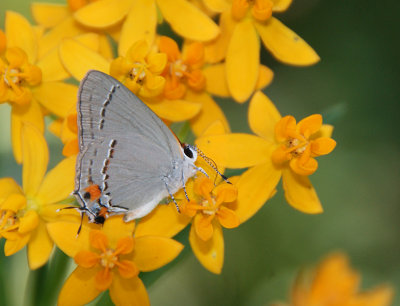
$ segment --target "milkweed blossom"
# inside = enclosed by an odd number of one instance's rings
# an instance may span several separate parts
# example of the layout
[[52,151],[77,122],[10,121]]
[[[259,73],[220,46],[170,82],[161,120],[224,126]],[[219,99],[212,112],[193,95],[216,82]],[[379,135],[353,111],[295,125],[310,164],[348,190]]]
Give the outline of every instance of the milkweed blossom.
[[[147,290],[159,275],[168,273],[172,262],[179,264],[185,254],[192,253],[206,273],[223,274],[225,258],[234,254],[227,246],[237,238],[248,219],[257,220],[259,210],[270,212],[265,205],[276,193],[281,180],[286,201],[296,210],[309,214],[323,213],[322,205],[309,177],[315,173],[325,171],[321,156],[329,156],[337,142],[332,139],[333,125],[322,123],[327,119],[317,112],[297,121],[293,115],[282,116],[263,90],[281,76],[265,65],[260,56],[261,44],[281,63],[298,66],[310,66],[321,60],[316,51],[294,32],[283,24],[275,15],[290,8],[291,0],[60,0],[59,3],[31,2],[32,24],[18,12],[0,10],[6,21],[0,32],[0,103],[11,105],[11,128],[3,133],[11,133],[11,146],[15,161],[22,165],[22,180],[6,175],[0,179],[0,239],[4,239],[4,262],[8,264],[9,257],[26,247],[28,267],[33,270],[49,266],[35,274],[41,285],[31,291],[51,286],[54,296],[27,292],[25,299],[40,295],[42,305],[81,305],[109,297],[114,305],[149,305],[151,300]],[[190,165],[198,170],[172,198],[176,205],[168,204],[171,199],[165,199],[149,214],[136,221],[125,222],[119,212],[106,214],[102,225],[88,222],[88,207],[79,207],[73,195],[79,191],[79,178],[75,183],[76,172],[86,165],[76,165],[82,129],[78,129],[77,99],[79,84],[89,70],[98,70],[117,79],[140,99],[171,128],[185,149],[184,143],[194,144],[198,159]],[[360,275],[350,268],[347,257],[340,252],[325,258],[309,278],[299,277],[293,287],[289,305],[300,306],[312,305],[381,306],[389,305],[394,295],[390,285],[366,291],[359,291]],[[112,158],[120,158],[121,165],[136,156],[119,156],[112,142],[101,170],[93,166],[99,153],[95,147],[88,176],[101,174],[104,183],[109,178],[105,172]],[[113,87],[104,101],[99,115],[104,119],[105,107],[112,102]],[[243,132],[246,113],[251,134]],[[275,245],[269,251],[281,254],[279,246]],[[93,131],[92,139],[106,135]],[[121,193],[132,193],[135,188],[130,186]],[[263,227],[251,239],[262,237]],[[107,119],[113,116],[112,108],[107,108]],[[236,117],[228,110],[237,107]],[[50,140],[47,130],[57,137]],[[269,244],[260,238],[257,243]],[[126,117],[127,130],[131,122]],[[47,172],[49,161],[53,168]],[[232,105],[232,100],[242,105]]]
[[292,289],[289,304],[272,304],[276,306],[280,305],[305,306],[312,305],[331,306],[390,306],[393,298],[393,289],[387,285],[383,285],[367,291],[360,291],[361,277],[359,273],[353,270],[349,263],[348,257],[343,252],[337,252],[328,255],[323,259],[313,271],[304,271],[298,274]]

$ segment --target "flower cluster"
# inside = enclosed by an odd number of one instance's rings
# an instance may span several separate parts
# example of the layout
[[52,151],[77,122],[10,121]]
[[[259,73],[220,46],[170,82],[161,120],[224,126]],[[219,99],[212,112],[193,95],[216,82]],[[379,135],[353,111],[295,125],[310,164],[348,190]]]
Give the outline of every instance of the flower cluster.
[[[281,179],[287,202],[294,208],[305,213],[314,214],[323,212],[322,205],[308,177],[318,169],[317,157],[329,154],[337,143],[331,138],[333,127],[324,123],[321,114],[313,114],[297,122],[292,115],[282,116],[262,90],[271,83],[274,75],[271,69],[260,63],[260,42],[278,60],[285,64],[307,66],[319,62],[319,56],[305,41],[279,21],[274,15],[289,8],[292,0],[140,0],[103,0],[93,1],[69,0],[64,4],[36,2],[31,4],[34,26],[18,12],[6,11],[4,30],[0,30],[0,102],[11,105],[11,144],[16,162],[22,164],[22,188],[11,178],[0,178],[0,237],[5,239],[4,254],[9,257],[27,246],[29,269],[37,269],[47,263],[55,246],[74,259],[77,266],[65,282],[58,297],[58,305],[78,305],[88,303],[107,290],[115,305],[149,305],[149,298],[139,273],[158,269],[176,258],[184,246],[172,238],[190,225],[189,244],[194,254],[205,269],[216,274],[222,273],[224,259],[224,230],[236,228],[253,216],[276,192],[277,185]],[[186,121],[197,146],[208,158],[199,158],[196,164],[206,171],[187,182],[185,193],[182,189],[175,196],[179,206],[179,211],[172,205],[161,205],[139,221],[124,222],[122,216],[108,217],[103,226],[91,223],[72,208],[76,158],[79,153],[76,102],[78,85],[88,70],[98,70],[113,76],[135,94],[168,125]],[[229,98],[238,103],[248,102],[248,124],[254,134],[232,133],[229,121],[215,97]],[[62,160],[46,174],[49,152],[45,137],[45,116],[52,122],[46,127],[63,143]],[[226,168],[244,170],[224,181],[215,172],[223,173]],[[167,23],[172,31],[169,36],[162,34],[163,23]],[[295,305],[310,305],[307,301]]]

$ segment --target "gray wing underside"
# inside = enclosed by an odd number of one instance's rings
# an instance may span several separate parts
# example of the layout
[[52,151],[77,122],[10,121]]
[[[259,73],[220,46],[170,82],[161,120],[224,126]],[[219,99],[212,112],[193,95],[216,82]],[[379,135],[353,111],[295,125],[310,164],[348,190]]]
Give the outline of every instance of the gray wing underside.
[[109,205],[123,207],[133,211],[156,198],[165,197],[166,188],[162,177],[178,169],[173,170],[174,161],[182,158],[178,141],[165,124],[142,102],[122,84],[106,74],[96,71],[90,71],[83,80],[79,89],[78,110],[78,127],[80,152],[76,183],[76,190],[82,192],[91,184],[97,184],[110,199]]

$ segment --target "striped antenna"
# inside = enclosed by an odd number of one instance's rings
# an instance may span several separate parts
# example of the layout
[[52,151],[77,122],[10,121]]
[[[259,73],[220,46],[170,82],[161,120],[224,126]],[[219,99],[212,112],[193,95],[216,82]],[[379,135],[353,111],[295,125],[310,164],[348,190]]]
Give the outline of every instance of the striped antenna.
[[216,164],[212,159],[208,157],[196,146],[194,146],[195,149],[198,154],[199,155],[204,159],[206,163],[210,165],[216,172],[218,174],[224,179],[224,181],[228,183],[228,184],[232,184],[226,176],[219,172],[219,171]]

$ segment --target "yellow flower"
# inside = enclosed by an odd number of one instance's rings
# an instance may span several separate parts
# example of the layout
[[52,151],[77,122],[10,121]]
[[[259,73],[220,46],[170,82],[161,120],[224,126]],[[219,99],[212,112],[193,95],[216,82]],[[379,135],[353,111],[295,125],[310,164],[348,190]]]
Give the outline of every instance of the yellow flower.
[[48,149],[45,140],[39,131],[34,126],[26,124],[22,129],[23,168],[22,179],[22,188],[11,178],[0,179],[0,236],[6,239],[4,250],[6,256],[14,254],[27,245],[29,268],[34,269],[39,268],[47,262],[53,248],[53,243],[46,229],[46,223],[56,217],[55,210],[60,207],[57,203],[66,198],[72,192],[74,184],[75,158],[69,158],[62,161],[54,168],[45,175],[48,161]]
[[165,81],[164,77],[160,76],[167,63],[167,57],[165,53],[160,53],[150,52],[150,47],[145,40],[140,40],[133,44],[125,56],[121,56],[112,61],[110,68],[110,75],[122,82],[126,86],[134,93],[140,97],[148,98],[158,96],[164,88]]
[[124,223],[121,216],[109,217],[103,227],[84,221],[82,225],[82,229],[78,237],[76,234],[81,222],[79,216],[75,213],[75,218],[71,218],[69,221],[55,222],[48,225],[49,233],[59,248],[69,256],[74,258],[78,266],[67,279],[61,290],[58,301],[58,305],[83,305],[93,300],[102,292],[108,289],[112,302],[117,305],[126,305],[128,300],[130,304],[139,305],[149,305],[149,299],[145,288],[138,275],[140,271],[148,272],[160,268],[174,259],[181,251],[183,247],[180,243],[168,238],[162,237],[133,235],[135,222]]
[[65,118],[61,119],[54,120],[49,126],[49,130],[55,135],[60,138],[64,146],[62,153],[65,157],[69,157],[75,155],[79,153],[78,137],[77,114],[76,110],[74,108]]
[[230,168],[252,167],[242,174],[237,184],[240,191],[237,202],[242,206],[246,206],[248,202],[256,206],[262,206],[274,193],[281,176],[286,199],[291,206],[305,213],[318,213],[322,212],[321,204],[315,191],[309,180],[308,175],[312,174],[317,168],[316,156],[327,154],[333,150],[336,144],[330,137],[333,127],[328,125],[322,125],[322,117],[318,115],[313,115],[304,119],[297,124],[293,117],[289,116],[282,118],[272,102],[261,92],[257,92],[250,101],[248,117],[250,127],[256,135],[240,134],[214,135],[199,138],[196,143],[206,155],[210,157],[219,165]]
[[381,286],[368,291],[359,292],[360,279],[360,275],[350,267],[348,257],[342,253],[333,253],[326,257],[318,266],[314,272],[310,275],[303,273],[298,276],[292,290],[290,305],[295,306],[390,306],[393,298],[393,291],[391,287],[387,286]]
[[316,53],[305,41],[275,18],[271,13],[285,11],[290,4],[292,0],[258,0],[254,1],[244,0],[229,0],[221,1],[203,0],[210,9],[220,13],[220,24],[221,34],[212,42],[206,46],[206,60],[210,62],[218,62],[225,58],[227,82],[229,90],[236,101],[243,102],[247,100],[255,89],[258,75],[259,61],[260,38],[268,50],[279,60],[288,64],[304,66],[313,64],[319,61],[319,57]]
[[12,142],[15,159],[20,163],[22,159],[21,144],[20,136],[23,123],[28,122],[35,125],[42,133],[44,129],[43,114],[41,106],[52,113],[63,118],[74,104],[76,100],[77,87],[60,81],[70,76],[63,67],[59,59],[57,51],[51,52],[39,60],[37,54],[40,45],[33,27],[29,23],[24,17],[15,12],[7,11],[5,21],[5,38],[1,39],[4,51],[0,56],[0,103],[5,102],[9,102],[12,107],[11,119],[12,121]]

